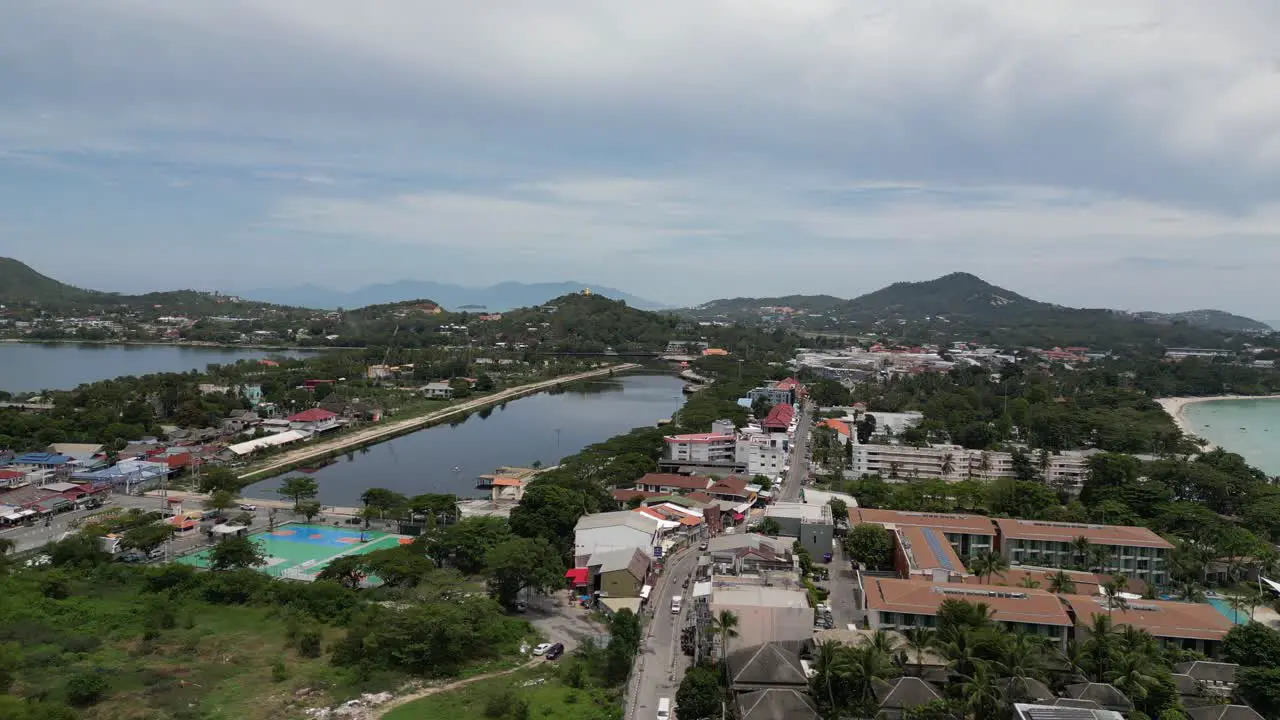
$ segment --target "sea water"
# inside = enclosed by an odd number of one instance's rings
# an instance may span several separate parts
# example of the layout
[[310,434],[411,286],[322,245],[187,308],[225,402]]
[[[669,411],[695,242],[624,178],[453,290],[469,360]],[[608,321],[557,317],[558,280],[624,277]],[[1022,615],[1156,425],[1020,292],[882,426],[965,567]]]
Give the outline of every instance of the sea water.
[[1228,451],[1240,454],[1250,463],[1272,476],[1280,475],[1280,399],[1237,400],[1233,399],[1192,403],[1184,407],[1183,413],[1191,432]]

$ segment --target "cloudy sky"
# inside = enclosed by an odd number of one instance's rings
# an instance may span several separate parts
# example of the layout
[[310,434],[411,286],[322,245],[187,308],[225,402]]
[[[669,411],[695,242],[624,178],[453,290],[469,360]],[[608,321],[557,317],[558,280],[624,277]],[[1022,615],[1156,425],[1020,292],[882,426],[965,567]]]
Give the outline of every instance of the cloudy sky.
[[1275,285],[1280,259],[1280,52],[1274,49],[1280,6],[1273,0],[1036,0],[718,0],[445,2],[433,0],[41,0],[0,6],[0,250],[70,283],[112,290],[194,287],[238,290],[312,282],[343,288],[407,277],[479,285],[505,280],[581,280],[680,305],[722,296],[825,292],[849,297],[891,282],[966,270],[1030,296],[1066,304],[1164,310],[1219,307],[1280,323]]

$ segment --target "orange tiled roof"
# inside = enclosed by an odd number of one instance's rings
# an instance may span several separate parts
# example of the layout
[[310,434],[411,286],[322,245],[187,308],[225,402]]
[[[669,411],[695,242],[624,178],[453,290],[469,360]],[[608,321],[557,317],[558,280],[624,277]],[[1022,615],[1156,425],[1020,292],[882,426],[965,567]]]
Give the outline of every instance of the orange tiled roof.
[[1073,623],[1056,596],[1043,590],[979,585],[934,583],[925,581],[866,577],[866,600],[869,608],[882,611],[899,612],[933,616],[944,600],[951,599],[985,603],[992,611],[994,619],[1001,622],[1013,622],[1068,627]]

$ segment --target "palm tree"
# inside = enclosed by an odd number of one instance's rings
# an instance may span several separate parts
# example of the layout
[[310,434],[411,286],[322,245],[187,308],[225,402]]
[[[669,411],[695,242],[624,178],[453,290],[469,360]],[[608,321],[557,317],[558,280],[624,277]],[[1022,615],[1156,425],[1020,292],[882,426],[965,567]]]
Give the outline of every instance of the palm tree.
[[1044,638],[1017,632],[1009,636],[1009,640],[1003,646],[1000,660],[994,664],[1000,675],[1004,677],[1023,679],[1028,678],[1040,679],[1043,677],[1046,646]]
[[911,627],[904,631],[905,647],[914,658],[916,667],[916,677],[923,677],[923,654],[937,647],[938,639],[936,631],[929,628],[919,627]]
[[960,690],[967,717],[977,720],[982,720],[999,716],[1003,700],[1003,695],[995,682],[995,677],[989,672],[986,662],[976,661],[970,674],[964,677]]
[[1107,599],[1108,618],[1110,618],[1114,609],[1118,607],[1123,611],[1128,609],[1128,601],[1121,594],[1124,584],[1116,581],[1123,576],[1116,576],[1110,581],[1104,582],[1101,587]]
[[1073,553],[1078,560],[1078,564],[1082,569],[1086,566],[1090,555],[1091,543],[1086,536],[1080,535],[1070,542]]
[[835,709],[835,702],[832,681],[833,677],[841,673],[845,668],[839,667],[843,657],[843,646],[837,641],[828,639],[817,644],[815,648],[814,684],[824,686],[830,706]]
[[726,680],[728,680],[727,647],[729,639],[738,636],[737,628],[739,624],[739,617],[731,611],[722,610],[711,619],[711,630],[720,636],[720,660],[724,664]]
[[1116,636],[1119,648],[1123,654],[1132,655],[1143,655],[1153,659],[1160,658],[1161,649],[1152,635],[1146,630],[1129,625],[1125,625]]
[[961,676],[967,677],[972,675],[975,665],[980,661],[978,655],[981,639],[978,632],[970,628],[963,628],[950,635],[950,639],[940,645],[940,649],[954,672]]
[[971,571],[980,578],[985,577],[989,585],[991,576],[995,574],[1001,574],[1009,569],[1009,563],[999,554],[989,550],[985,550],[976,554],[971,562]]
[[1122,653],[1115,661],[1115,667],[1105,674],[1106,680],[1136,703],[1146,699],[1150,693],[1151,689],[1159,685],[1160,681],[1156,674],[1157,670],[1153,661],[1149,656],[1141,653]]
[[1227,597],[1227,602],[1233,610],[1234,614],[1233,622],[1239,622],[1240,612],[1246,607],[1250,606],[1250,598],[1242,594],[1234,594]]
[[941,467],[941,474],[944,479],[950,476],[953,472],[955,468],[954,459],[954,455],[951,453],[946,453],[943,457]]
[[1054,593],[1061,594],[1074,594],[1076,591],[1076,586],[1070,575],[1062,570],[1058,570],[1057,572],[1049,576],[1049,590]]
[[1032,589],[1040,588],[1041,582],[1036,579],[1031,575],[1025,575],[1020,582],[1021,587]]
[[891,461],[889,464],[889,479],[898,479],[901,468],[901,463],[897,461]]
[[1089,567],[1101,570],[1105,570],[1111,559],[1111,552],[1106,546],[1098,545],[1092,545],[1089,550]]
[[1185,602],[1199,603],[1205,601],[1205,595],[1203,587],[1198,583],[1190,579],[1178,582],[1174,587],[1175,593]]
[[1110,615],[1102,615],[1096,612],[1092,617],[1088,629],[1089,636],[1083,648],[1083,664],[1089,671],[1095,682],[1102,682],[1106,672],[1110,669],[1114,652],[1114,628]]
[[842,674],[849,682],[850,688],[863,706],[868,706],[872,703],[875,682],[887,679],[892,671],[890,659],[873,646],[869,644],[850,649],[844,654],[848,664],[841,666]]
[[991,459],[989,453],[983,452],[981,455],[979,463],[979,468],[984,478],[991,468]]
[[876,630],[869,639],[868,645],[886,657],[892,658],[899,648],[899,642],[895,637],[884,630]]

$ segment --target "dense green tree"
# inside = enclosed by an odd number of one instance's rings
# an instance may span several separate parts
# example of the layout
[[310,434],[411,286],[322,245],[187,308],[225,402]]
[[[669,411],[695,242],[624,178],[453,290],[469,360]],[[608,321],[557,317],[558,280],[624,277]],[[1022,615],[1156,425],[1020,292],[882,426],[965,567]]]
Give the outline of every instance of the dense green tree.
[[314,499],[320,493],[316,480],[310,477],[300,475],[285,478],[278,491],[281,496],[292,499],[294,503],[294,510],[297,511],[301,501]]
[[121,543],[127,548],[135,549],[145,553],[149,553],[162,545],[172,537],[176,530],[174,525],[163,522],[159,522],[135,527],[125,531]]
[[312,500],[305,500],[298,503],[295,511],[304,516],[308,523],[312,522],[315,517],[321,513],[322,505],[318,501]]
[[565,569],[559,551],[543,538],[512,537],[490,549],[486,556],[486,573],[489,578],[489,591],[502,605],[509,606],[514,604],[522,590],[529,589],[539,593],[548,592],[563,584]]
[[699,665],[689,669],[682,680],[676,694],[676,712],[680,718],[687,718],[691,720],[709,720],[720,716],[723,695],[719,683],[719,674],[713,666]]
[[208,559],[212,570],[233,570],[260,567],[266,563],[266,558],[261,547],[254,541],[246,537],[234,537],[221,540],[209,551]]
[[1221,650],[1223,659],[1227,662],[1235,663],[1242,666],[1269,667],[1280,667],[1280,632],[1258,622],[1233,626],[1224,639]]
[[1273,720],[1280,717],[1280,667],[1273,666],[1263,667],[1243,667],[1238,671],[1236,692],[1240,698],[1264,717]]
[[843,541],[843,548],[849,558],[873,570],[884,570],[893,567],[893,555],[895,544],[892,533],[881,525],[870,523],[861,523],[853,526]]
[[315,576],[318,581],[331,581],[353,590],[358,589],[368,574],[363,556],[348,555],[333,559]]
[[425,553],[442,566],[453,567],[466,574],[478,573],[484,569],[488,552],[511,537],[511,530],[507,521],[499,517],[480,516],[465,519],[434,533],[424,541]]
[[226,510],[236,506],[236,501],[234,493],[229,489],[219,488],[212,491],[208,498],[202,503],[206,509],[215,511],[220,518]]

